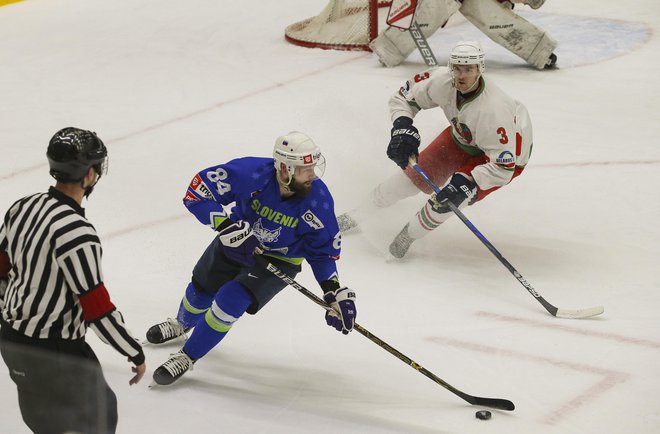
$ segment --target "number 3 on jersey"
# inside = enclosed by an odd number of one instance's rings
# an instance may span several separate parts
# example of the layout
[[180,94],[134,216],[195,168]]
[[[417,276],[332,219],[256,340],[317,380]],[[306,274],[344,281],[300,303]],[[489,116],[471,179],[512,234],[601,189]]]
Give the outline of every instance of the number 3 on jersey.
[[497,134],[501,135],[500,136],[500,138],[499,142],[503,144],[507,144],[509,140],[507,135],[506,132],[505,128],[501,127],[500,126],[497,130]]
[[416,74],[414,77],[414,82],[417,83],[429,78],[430,76],[431,75],[427,72],[423,72],[425,73]]

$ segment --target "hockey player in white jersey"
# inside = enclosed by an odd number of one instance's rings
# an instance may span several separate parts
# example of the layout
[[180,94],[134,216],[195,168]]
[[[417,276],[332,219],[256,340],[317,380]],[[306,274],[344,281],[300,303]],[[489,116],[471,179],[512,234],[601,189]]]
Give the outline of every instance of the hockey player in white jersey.
[[[485,67],[484,53],[477,41],[456,43],[451,53],[447,68],[434,68],[415,75],[390,98],[389,105],[393,125],[387,156],[403,169],[374,189],[366,206],[341,215],[337,218],[342,232],[349,231],[380,207],[387,207],[404,198],[415,195],[421,190],[428,194],[433,192],[408,164],[411,156],[418,157],[418,164],[437,186],[449,181],[438,195],[434,193],[425,205],[405,226],[390,245],[389,250],[394,257],[402,258],[415,240],[424,236],[452,216],[447,200],[459,208],[473,204],[505,185],[522,173],[529,159],[532,147],[532,127],[528,112],[524,105],[508,95],[483,75]],[[420,135],[412,120],[420,111],[440,106],[450,124],[419,154]]]
[[[513,11],[514,3],[526,4],[533,9],[539,9],[546,0],[419,0],[415,13],[415,21],[427,39],[445,25],[451,16],[458,12],[493,41],[511,52],[539,70],[553,68],[558,60],[554,52],[558,44],[548,32],[522,17]],[[381,63],[388,67],[394,67],[403,62],[415,49],[415,44],[409,32],[395,27],[388,27],[370,43],[370,47],[378,56]]]

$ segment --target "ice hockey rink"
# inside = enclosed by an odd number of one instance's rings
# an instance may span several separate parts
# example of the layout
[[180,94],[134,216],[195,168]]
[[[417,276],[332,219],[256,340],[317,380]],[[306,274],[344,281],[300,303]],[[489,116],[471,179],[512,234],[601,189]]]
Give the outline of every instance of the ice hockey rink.
[[[487,76],[528,107],[534,127],[534,152],[523,176],[464,213],[547,301],[561,308],[606,307],[602,316],[577,320],[553,318],[456,217],[414,245],[404,261],[387,262],[387,245],[425,200],[422,194],[375,214],[361,232],[343,237],[339,280],[357,292],[358,323],[451,385],[471,395],[509,399],[517,405],[513,412],[494,410],[489,421],[475,419],[475,412],[486,408],[468,404],[357,333],[345,337],[325,325],[323,310],[289,286],[256,316],[244,315],[224,341],[172,387],[148,389],[152,371],[182,344],[146,348],[148,373],[139,385],[128,387],[131,372],[125,359],[91,333],[87,335],[119,400],[119,433],[525,433],[660,433],[660,277],[660,143],[660,3],[653,1],[548,0],[539,11],[518,5],[515,10],[559,40],[558,70],[538,71],[498,46],[458,15],[428,40],[440,63],[446,63],[449,48],[460,39],[479,39],[486,51]],[[308,49],[287,44],[282,36],[285,26],[321,12],[326,0],[283,0],[267,2],[143,0],[139,1],[27,0],[0,7],[0,210],[3,214],[16,199],[51,186],[45,156],[47,141],[60,127],[75,126],[96,131],[109,148],[110,170],[85,207],[103,242],[105,283],[131,330],[142,338],[148,326],[174,316],[193,266],[212,236],[180,203],[189,181],[198,170],[242,155],[269,156],[276,136],[300,129],[314,138],[328,159],[324,180],[333,193],[338,214],[360,205],[372,188],[398,169],[385,155],[391,127],[386,100],[409,76],[426,68],[416,52],[400,68],[384,69],[372,53]],[[10,434],[29,433],[21,419],[14,386],[3,363],[0,367],[0,432]],[[448,124],[440,110],[422,112],[416,119],[424,146]],[[321,294],[308,266],[296,281]]]

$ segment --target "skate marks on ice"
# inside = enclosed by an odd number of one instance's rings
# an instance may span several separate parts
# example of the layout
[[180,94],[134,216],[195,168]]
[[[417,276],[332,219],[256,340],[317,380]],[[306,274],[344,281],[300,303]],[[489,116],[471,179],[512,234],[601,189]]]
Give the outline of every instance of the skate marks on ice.
[[[592,17],[566,15],[516,9],[516,13],[545,30],[557,40],[559,45],[555,51],[558,57],[557,68],[563,69],[603,62],[629,53],[641,47],[649,41],[652,35],[652,30],[647,24],[639,22]],[[453,26],[451,19],[448,26],[435,33],[428,41],[435,53],[449,53],[455,40],[480,40],[487,54],[489,68],[496,69],[516,67],[533,68],[516,56],[487,37],[475,27],[461,17]],[[409,62],[424,63],[419,53],[412,53]],[[442,64],[448,60],[440,55],[438,62]]]
[[[521,377],[514,373],[515,369],[506,370],[518,380],[512,382],[527,391],[554,402],[550,411],[539,417],[539,423],[551,425],[558,423],[562,419],[570,416],[584,406],[588,405],[618,385],[625,382],[630,378],[630,374],[585,363],[571,361],[568,357],[540,355],[533,354],[526,351],[513,350],[438,336],[426,338],[428,341],[443,346],[449,346],[472,352],[484,353],[502,359],[508,359],[510,363],[517,365],[540,365],[535,368],[526,367],[525,371],[528,376],[530,371],[534,370],[538,373],[526,380],[521,381]],[[557,375],[561,375],[571,380],[568,386],[559,391],[544,390],[547,381]],[[559,372],[546,377],[547,364]],[[539,382],[534,386],[534,381]]]
[[[514,341],[494,339],[496,345],[476,341],[437,336],[429,336],[426,340],[445,347],[486,354],[500,359],[498,363],[489,362],[488,368],[506,366],[506,372],[515,372],[516,379],[509,384],[527,385],[519,390],[526,395],[532,395],[538,411],[544,410],[535,418],[542,424],[555,425],[581,411],[591,412],[590,406],[599,407],[598,400],[613,399],[610,392],[630,380],[640,379],[637,371],[623,347],[628,347],[632,352],[636,349],[660,350],[660,342],[652,340],[565,324],[555,321],[551,322],[479,310],[473,314],[480,320],[508,324],[527,331],[527,335],[533,334],[537,337],[536,341],[523,349]],[[576,339],[587,339],[589,351],[582,349],[575,351]],[[616,353],[622,354],[620,361],[615,357],[603,357],[601,353],[610,354],[613,344],[617,349]],[[556,386],[551,380],[559,375],[566,380],[560,386]],[[520,372],[531,376],[526,380],[520,377]],[[515,345],[515,349],[504,348],[504,345]],[[590,321],[603,324],[598,318]],[[515,364],[520,364],[522,368],[516,369]],[[523,371],[522,365],[528,365]],[[508,334],[511,330],[503,330]],[[620,395],[621,391],[613,393]]]

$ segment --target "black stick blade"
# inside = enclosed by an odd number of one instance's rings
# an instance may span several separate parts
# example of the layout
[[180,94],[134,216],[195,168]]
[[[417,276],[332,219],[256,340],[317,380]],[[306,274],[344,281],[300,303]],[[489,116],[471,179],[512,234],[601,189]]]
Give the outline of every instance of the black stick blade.
[[514,411],[515,407],[514,403],[508,400],[504,399],[492,398],[476,397],[473,396],[464,398],[473,405],[489,407],[490,408],[509,411]]

